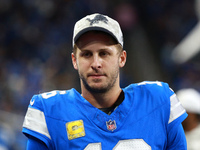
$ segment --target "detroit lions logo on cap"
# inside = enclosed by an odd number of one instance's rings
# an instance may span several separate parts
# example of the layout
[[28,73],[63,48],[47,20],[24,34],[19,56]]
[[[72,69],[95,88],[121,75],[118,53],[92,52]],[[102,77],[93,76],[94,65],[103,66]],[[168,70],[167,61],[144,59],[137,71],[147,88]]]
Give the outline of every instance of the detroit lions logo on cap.
[[87,20],[91,23],[89,24],[92,25],[96,23],[99,23],[100,21],[106,23],[107,25],[108,19],[106,17],[100,14],[99,14],[95,16],[94,19],[91,20],[90,18],[85,19]]

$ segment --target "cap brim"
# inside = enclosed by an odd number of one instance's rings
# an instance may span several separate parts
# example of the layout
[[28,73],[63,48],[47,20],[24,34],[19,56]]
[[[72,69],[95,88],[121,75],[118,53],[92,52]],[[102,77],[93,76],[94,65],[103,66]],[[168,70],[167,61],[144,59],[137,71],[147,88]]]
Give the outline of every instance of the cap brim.
[[74,38],[74,44],[75,44],[77,40],[78,40],[80,36],[89,31],[101,31],[109,34],[110,35],[119,43],[119,42],[113,33],[106,29],[101,27],[90,27],[86,28],[80,31]]

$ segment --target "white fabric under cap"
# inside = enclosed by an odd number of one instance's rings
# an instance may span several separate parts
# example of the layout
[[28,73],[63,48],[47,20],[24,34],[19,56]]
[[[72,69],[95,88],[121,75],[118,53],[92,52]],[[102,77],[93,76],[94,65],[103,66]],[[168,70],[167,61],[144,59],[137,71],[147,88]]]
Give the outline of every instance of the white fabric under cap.
[[89,15],[76,22],[75,27],[74,25],[73,42],[73,46],[77,39],[84,33],[88,31],[96,30],[101,31],[108,33],[115,38],[118,42],[118,43],[122,45],[123,48],[123,37],[121,29],[119,23],[111,18],[107,16],[101,14],[95,13],[96,14]]
[[199,114],[200,114],[200,94],[197,90],[190,88],[186,89],[182,89],[178,91],[177,90],[177,94],[176,92],[177,96],[179,99],[181,103],[188,113],[189,112]]

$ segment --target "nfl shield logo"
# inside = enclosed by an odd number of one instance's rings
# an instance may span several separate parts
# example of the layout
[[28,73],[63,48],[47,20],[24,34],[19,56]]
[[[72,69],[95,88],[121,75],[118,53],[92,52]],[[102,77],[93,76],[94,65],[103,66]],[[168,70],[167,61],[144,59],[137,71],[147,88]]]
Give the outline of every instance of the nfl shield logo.
[[111,131],[115,130],[117,128],[115,120],[111,121],[111,120],[107,121],[106,120],[107,129]]

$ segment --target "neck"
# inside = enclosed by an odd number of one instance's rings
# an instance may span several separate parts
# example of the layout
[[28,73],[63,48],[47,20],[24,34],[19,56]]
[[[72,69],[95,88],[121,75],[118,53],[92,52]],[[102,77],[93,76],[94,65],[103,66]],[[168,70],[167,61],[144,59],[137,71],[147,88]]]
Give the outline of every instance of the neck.
[[122,90],[119,86],[118,87],[114,87],[108,91],[103,93],[97,93],[91,92],[85,89],[82,89],[82,96],[94,106],[94,107],[99,108],[107,108],[112,106],[116,101],[120,94]]

